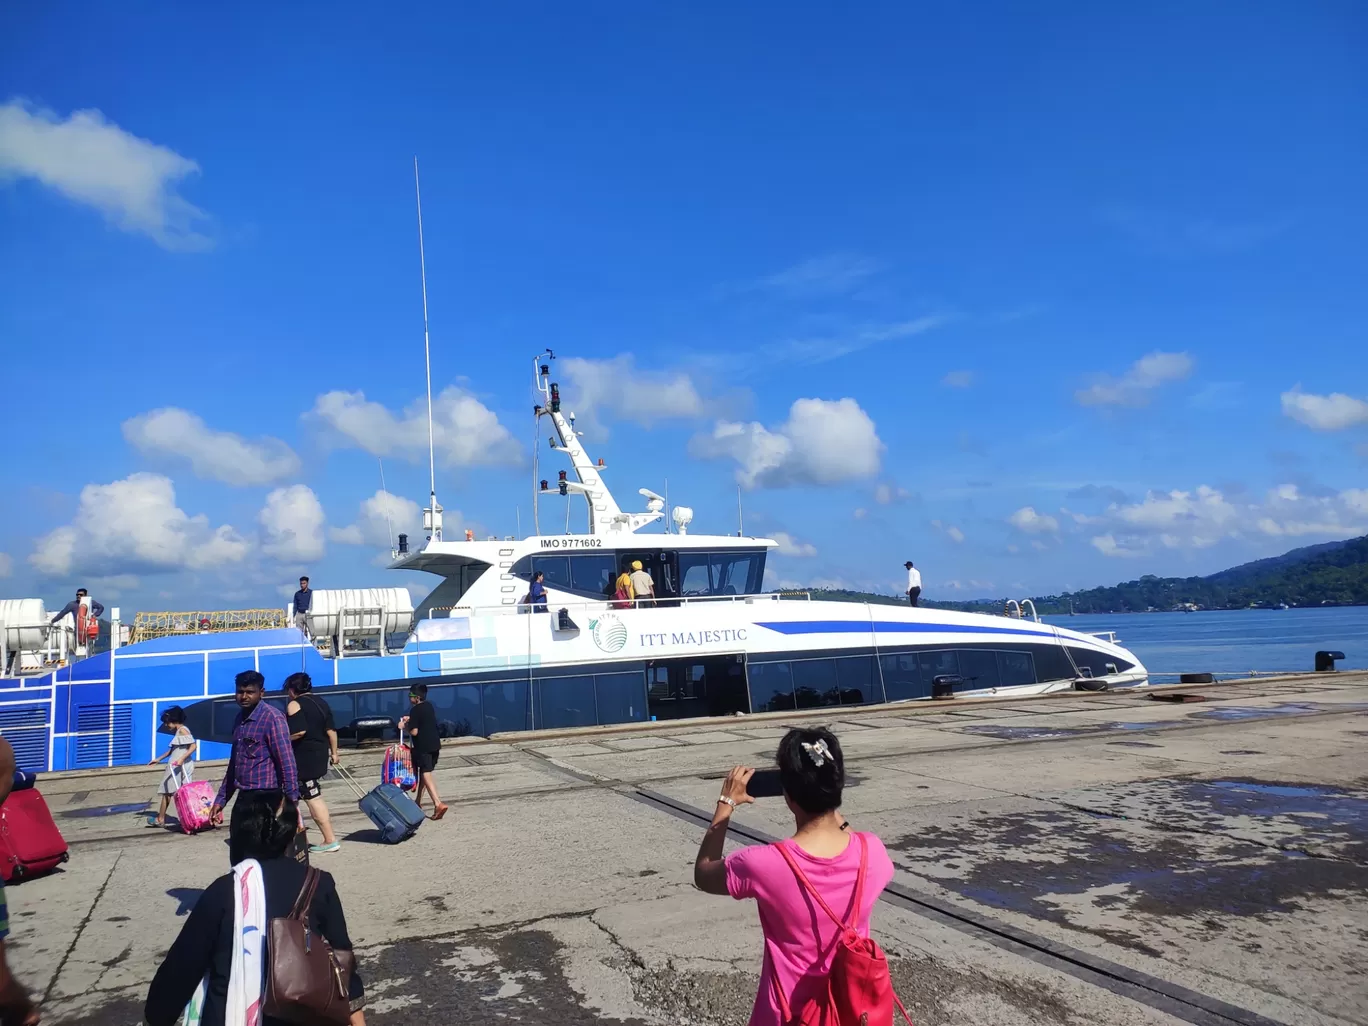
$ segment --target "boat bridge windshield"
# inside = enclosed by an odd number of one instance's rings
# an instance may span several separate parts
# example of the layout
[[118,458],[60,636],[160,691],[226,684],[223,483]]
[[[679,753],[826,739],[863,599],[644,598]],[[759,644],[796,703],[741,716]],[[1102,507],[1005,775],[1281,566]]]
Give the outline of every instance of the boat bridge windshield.
[[625,549],[607,552],[540,554],[522,557],[511,570],[518,578],[530,582],[535,573],[541,572],[548,587],[589,598],[613,597],[617,576],[631,571],[633,562],[641,562],[654,581],[657,598],[705,597],[759,594],[763,585],[765,548],[714,550],[639,550]]

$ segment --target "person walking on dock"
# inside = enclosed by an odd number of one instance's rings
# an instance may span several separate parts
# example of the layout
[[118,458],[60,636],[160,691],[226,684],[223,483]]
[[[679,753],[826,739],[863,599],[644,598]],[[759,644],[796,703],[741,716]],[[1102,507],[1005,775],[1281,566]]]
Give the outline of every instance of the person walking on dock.
[[223,781],[210,812],[210,819],[216,824],[222,824],[224,810],[235,792],[282,791],[294,802],[299,801],[299,774],[290,742],[290,734],[285,715],[264,702],[264,677],[256,670],[245,670],[235,676],[235,699],[241,710],[234,725],[231,752]]
[[172,738],[166,752],[152,761],[152,766],[166,760],[167,768],[158,790],[160,797],[159,813],[148,825],[163,828],[167,825],[166,815],[169,807],[179,789],[193,779],[193,760],[198,748],[198,742],[185,723],[185,711],[178,705],[169,708],[162,713],[163,728],[171,728]]
[[294,625],[307,636],[309,635],[308,622],[308,615],[311,610],[312,594],[310,587],[310,579],[306,576],[302,576],[299,580],[299,587],[294,596],[293,604],[294,614]]
[[412,759],[419,780],[415,795],[415,802],[421,807],[424,790],[431,796],[434,808],[433,820],[442,819],[449,807],[440,800],[434,781],[434,772],[439,758],[441,745],[435,709],[427,699],[427,684],[417,683],[410,686],[411,713],[400,720],[400,730],[408,735],[413,750]]
[[906,561],[905,566],[908,573],[908,582],[907,593],[911,607],[917,607],[922,589],[922,582],[920,573],[911,561]]
[[298,771],[300,794],[321,834],[322,843],[310,845],[311,854],[327,854],[336,852],[341,848],[331,824],[329,811],[322,796],[321,779],[327,775],[329,766],[339,764],[338,741],[331,707],[312,693],[312,682],[308,673],[298,672],[286,677],[285,686],[289,700],[286,711],[291,743]]

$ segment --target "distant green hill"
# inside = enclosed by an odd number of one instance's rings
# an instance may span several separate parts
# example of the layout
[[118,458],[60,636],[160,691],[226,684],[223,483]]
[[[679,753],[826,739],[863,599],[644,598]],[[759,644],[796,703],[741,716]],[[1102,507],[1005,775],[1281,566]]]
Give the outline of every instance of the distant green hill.
[[[1244,564],[1203,577],[1165,578],[1149,575],[1118,585],[1032,598],[1039,613],[1106,613],[1187,608],[1214,609],[1279,606],[1368,605],[1368,535],[1361,538],[1302,547],[1281,555]],[[900,604],[907,600],[898,596],[839,590],[815,590],[812,597],[840,601]],[[921,602],[926,607],[981,612],[1001,612],[1004,599],[990,599],[965,602]]]

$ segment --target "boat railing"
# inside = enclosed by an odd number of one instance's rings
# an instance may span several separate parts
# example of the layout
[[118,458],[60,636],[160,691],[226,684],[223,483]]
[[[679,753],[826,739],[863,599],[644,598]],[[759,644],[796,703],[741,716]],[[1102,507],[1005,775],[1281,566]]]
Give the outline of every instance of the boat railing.
[[[36,676],[67,665],[76,649],[75,628],[64,623],[53,625],[44,622],[29,624],[0,624],[0,678]],[[32,632],[43,632],[43,642],[36,647],[24,648],[21,637]]]
[[1083,632],[1089,635],[1112,644],[1118,644],[1117,632],[1113,630],[1107,631]]
[[662,609],[704,604],[731,603],[750,604],[781,601],[811,601],[811,592],[776,592],[756,594],[688,596],[625,600],[613,599],[566,601],[551,600],[536,604],[521,602],[500,605],[433,607],[429,612],[430,616],[444,613],[448,617],[520,614],[566,610],[587,612],[610,611],[629,609]]

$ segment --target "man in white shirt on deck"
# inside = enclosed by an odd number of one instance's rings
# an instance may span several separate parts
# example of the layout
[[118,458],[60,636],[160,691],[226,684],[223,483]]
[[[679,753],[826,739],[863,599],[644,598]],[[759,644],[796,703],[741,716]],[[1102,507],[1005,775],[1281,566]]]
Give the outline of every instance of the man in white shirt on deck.
[[911,605],[916,608],[922,588],[921,573],[916,569],[911,561],[906,561],[905,566],[908,573],[908,583],[907,594]]

